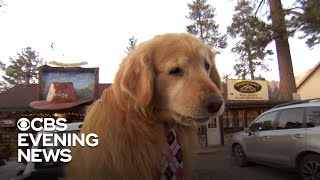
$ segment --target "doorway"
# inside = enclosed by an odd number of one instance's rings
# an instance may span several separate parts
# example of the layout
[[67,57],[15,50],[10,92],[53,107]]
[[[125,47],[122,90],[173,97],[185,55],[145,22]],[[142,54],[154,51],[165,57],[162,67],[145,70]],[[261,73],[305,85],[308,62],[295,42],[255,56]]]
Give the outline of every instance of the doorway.
[[207,142],[208,146],[217,145],[221,145],[221,139],[220,135],[221,136],[220,130],[219,126],[220,128],[219,119],[217,118],[212,118],[207,125]]

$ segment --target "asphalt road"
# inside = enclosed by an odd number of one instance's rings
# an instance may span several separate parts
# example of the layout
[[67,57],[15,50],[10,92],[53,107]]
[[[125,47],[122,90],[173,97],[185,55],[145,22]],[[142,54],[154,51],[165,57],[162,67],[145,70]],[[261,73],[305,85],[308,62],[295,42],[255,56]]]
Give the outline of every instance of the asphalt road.
[[299,180],[299,175],[295,172],[282,169],[274,168],[256,164],[253,164],[247,167],[241,168],[235,165],[230,156],[225,146],[222,148],[218,148],[213,152],[207,153],[203,153],[199,154],[199,156],[197,160],[195,172],[193,178],[195,180]]

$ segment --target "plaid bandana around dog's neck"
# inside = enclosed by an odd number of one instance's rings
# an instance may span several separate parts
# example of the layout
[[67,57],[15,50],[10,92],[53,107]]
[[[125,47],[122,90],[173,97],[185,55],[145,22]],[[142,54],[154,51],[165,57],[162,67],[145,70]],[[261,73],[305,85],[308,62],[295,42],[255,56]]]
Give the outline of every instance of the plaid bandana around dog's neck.
[[166,153],[162,155],[162,163],[161,176],[161,180],[182,180],[184,175],[183,172],[182,151],[181,153],[180,143],[177,135],[175,130],[172,128],[167,135],[167,141],[169,145],[169,147]]

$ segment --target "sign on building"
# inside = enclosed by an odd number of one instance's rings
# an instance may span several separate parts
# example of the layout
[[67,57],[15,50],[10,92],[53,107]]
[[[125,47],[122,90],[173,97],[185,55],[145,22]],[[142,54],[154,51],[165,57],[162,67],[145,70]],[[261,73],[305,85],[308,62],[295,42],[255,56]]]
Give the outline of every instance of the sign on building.
[[228,79],[227,82],[227,87],[228,97],[227,95],[228,100],[269,100],[268,89],[268,85],[267,81],[263,80],[244,80]]
[[46,100],[50,89],[51,85],[57,82],[62,83],[60,82],[67,83],[71,83],[76,92],[77,99],[88,99],[95,100],[98,98],[99,68],[90,68],[68,67],[59,67],[41,66],[39,74],[39,91],[40,93],[38,99],[41,100]]

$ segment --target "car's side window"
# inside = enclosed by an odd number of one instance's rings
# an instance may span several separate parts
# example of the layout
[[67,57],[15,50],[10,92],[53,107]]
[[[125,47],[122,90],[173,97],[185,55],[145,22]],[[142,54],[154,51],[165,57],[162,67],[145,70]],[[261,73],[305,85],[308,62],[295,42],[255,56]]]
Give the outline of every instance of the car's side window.
[[306,113],[306,126],[310,128],[311,127],[316,127],[320,126],[320,107],[308,107]]
[[278,112],[276,110],[275,112],[271,112],[263,115],[264,116],[259,117],[259,119],[254,122],[250,127],[250,130],[255,132],[256,131],[261,131],[272,130],[273,128],[273,124],[277,115]]
[[281,110],[279,117],[278,126],[277,124],[277,129],[291,129],[302,128],[304,116],[304,108],[293,108],[291,109],[287,109]]

